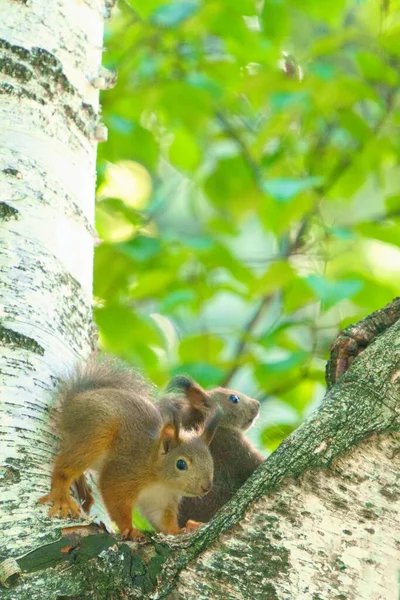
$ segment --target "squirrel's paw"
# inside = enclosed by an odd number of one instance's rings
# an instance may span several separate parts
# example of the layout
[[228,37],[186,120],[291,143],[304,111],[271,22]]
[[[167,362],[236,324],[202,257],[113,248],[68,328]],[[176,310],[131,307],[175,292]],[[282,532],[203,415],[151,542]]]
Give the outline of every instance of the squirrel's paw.
[[123,540],[136,541],[142,541],[146,539],[143,533],[139,530],[135,528],[129,528],[131,529],[126,529],[121,533],[122,537]]
[[40,498],[38,502],[44,504],[52,501],[53,505],[49,510],[48,517],[53,517],[68,518],[68,516],[75,517],[81,517],[81,506],[70,497],[69,498],[64,496],[62,497],[58,495],[51,491],[50,493]]
[[183,532],[185,533],[189,533],[194,531],[204,525],[204,523],[195,521],[193,520],[187,520],[185,527],[183,528]]

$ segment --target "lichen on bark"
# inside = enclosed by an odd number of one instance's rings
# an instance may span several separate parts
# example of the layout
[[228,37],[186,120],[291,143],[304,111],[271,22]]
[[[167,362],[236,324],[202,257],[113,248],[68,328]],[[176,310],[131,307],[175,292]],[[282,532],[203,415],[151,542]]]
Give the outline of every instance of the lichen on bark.
[[[78,561],[66,571],[49,569],[39,574],[26,575],[20,591],[37,589],[38,581],[49,578],[50,599],[54,594],[98,598],[171,598],[176,599],[205,598],[274,598],[279,599],[320,597],[345,598],[349,600],[390,600],[399,565],[397,531],[393,524],[400,522],[398,500],[400,491],[397,475],[400,466],[398,378],[394,377],[399,368],[400,323],[396,323],[359,356],[350,369],[326,396],[319,409],[266,460],[234,497],[209,524],[192,535],[175,538],[155,535],[153,542],[140,546],[117,542],[88,561]],[[15,592],[9,591],[4,598],[15,600]],[[390,578],[390,586],[385,588],[385,578]],[[108,583],[104,584],[104,576],[108,569]],[[369,582],[374,572],[374,583]]]

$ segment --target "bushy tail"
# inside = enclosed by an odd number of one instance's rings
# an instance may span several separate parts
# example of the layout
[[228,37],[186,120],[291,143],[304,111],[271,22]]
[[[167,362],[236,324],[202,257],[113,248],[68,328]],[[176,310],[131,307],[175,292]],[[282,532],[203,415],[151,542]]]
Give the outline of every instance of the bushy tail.
[[79,365],[72,374],[67,377],[62,383],[58,391],[58,397],[61,403],[67,402],[73,397],[82,392],[98,389],[115,389],[131,391],[149,397],[153,396],[154,392],[154,386],[139,372],[118,358],[102,353],[95,353],[83,364]]

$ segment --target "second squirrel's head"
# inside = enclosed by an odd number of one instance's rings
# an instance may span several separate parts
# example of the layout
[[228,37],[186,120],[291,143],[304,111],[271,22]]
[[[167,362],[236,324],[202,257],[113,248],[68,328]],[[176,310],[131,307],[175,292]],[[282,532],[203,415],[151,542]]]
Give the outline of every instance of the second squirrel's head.
[[163,481],[179,495],[191,497],[203,496],[211,490],[213,478],[213,460],[209,448],[212,439],[220,421],[222,414],[219,410],[206,421],[203,432],[184,432],[180,431],[178,412],[176,412],[173,421],[166,424],[162,427],[160,434],[160,449],[159,464],[160,474]]
[[219,387],[206,391],[196,382],[189,377],[180,375],[172,379],[168,385],[167,392],[175,394],[184,399],[176,405],[183,409],[186,405],[186,409],[182,411],[184,426],[191,425],[191,417],[195,414],[201,413],[205,415],[209,414],[211,409],[220,408],[223,414],[221,418],[220,427],[236,429],[242,431],[247,431],[252,425],[259,414],[260,404],[258,401],[246,395],[231,389]]
[[239,392],[226,388],[218,387],[208,391],[214,403],[218,405],[222,410],[224,415],[221,421],[221,426],[247,431],[253,424],[259,413],[260,407],[259,401]]

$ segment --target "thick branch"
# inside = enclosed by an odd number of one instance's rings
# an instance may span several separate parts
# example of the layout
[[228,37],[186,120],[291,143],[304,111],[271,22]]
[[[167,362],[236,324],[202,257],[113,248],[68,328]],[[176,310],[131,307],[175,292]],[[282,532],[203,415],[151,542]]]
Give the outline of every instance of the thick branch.
[[400,298],[395,298],[392,302],[385,307],[371,314],[353,325],[348,326],[345,330],[341,331],[332,345],[330,358],[326,366],[326,380],[328,388],[331,388],[338,380],[349,368],[356,357],[370,344],[380,335],[400,319]]
[[399,321],[363,352],[349,370],[326,396],[320,408],[277,449],[208,525],[189,537],[171,538],[157,536],[154,541],[135,550],[136,546],[118,543],[103,551],[97,559],[72,564],[68,570],[60,573],[53,569],[27,576],[25,585],[21,583],[15,591],[4,592],[5,600],[32,598],[32,590],[45,585],[52,591],[48,598],[64,595],[69,595],[102,598],[119,597],[123,588],[125,597],[148,598],[154,592],[156,598],[164,598],[173,592],[179,574],[202,552],[211,547],[236,524],[240,522],[253,503],[280,488],[278,495],[284,492],[288,478],[296,478],[310,470],[328,468],[334,459],[358,444],[360,440],[372,432],[385,432],[399,429],[400,341],[400,323]]

